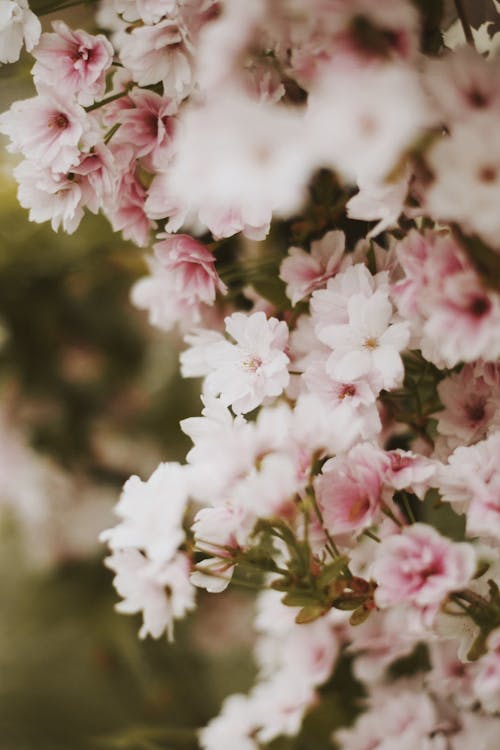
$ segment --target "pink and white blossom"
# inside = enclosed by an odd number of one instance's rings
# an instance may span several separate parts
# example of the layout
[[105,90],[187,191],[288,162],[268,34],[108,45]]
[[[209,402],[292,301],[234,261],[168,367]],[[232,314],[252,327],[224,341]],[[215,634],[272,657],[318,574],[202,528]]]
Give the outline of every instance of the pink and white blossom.
[[[274,318],[267,319],[264,313],[258,312],[248,316],[242,313],[235,313],[225,319],[226,332],[236,343],[231,343],[218,334],[218,339],[214,337],[210,346],[201,345],[191,337],[187,337],[188,343],[192,343],[192,349],[181,355],[181,363],[186,374],[205,374],[204,391],[210,395],[220,395],[222,403],[231,406],[236,413],[245,413],[254,409],[267,397],[279,395],[287,385],[289,378],[287,366],[289,359],[284,350],[288,339],[288,329],[285,323]],[[187,363],[200,352],[199,370],[187,369]]]
[[147,259],[150,270],[150,275],[137,281],[132,290],[132,300],[137,307],[148,310],[151,324],[168,331],[178,323],[185,329],[193,326],[201,320],[202,305],[213,305],[217,292],[225,294],[226,288],[215,270],[215,259],[205,246],[188,235],[175,235],[159,234],[160,241],[154,245],[155,255]]
[[337,730],[334,735],[335,740],[341,743],[342,750],[393,750],[397,747],[403,747],[407,750],[444,750],[445,746],[435,732],[439,722],[437,710],[431,698],[423,692],[418,691],[413,684],[400,686],[396,683],[390,687],[381,687],[372,692],[367,710],[360,715],[351,728]]
[[432,460],[409,451],[404,451],[400,449],[396,449],[386,453],[389,463],[384,476],[385,483],[395,490],[411,489],[420,499],[423,499],[427,490],[432,486],[437,470],[437,464]]
[[86,106],[103,97],[106,85],[105,75],[111,65],[114,53],[112,45],[103,34],[91,35],[82,30],[73,31],[62,21],[53,21],[52,26],[54,33],[43,33],[40,41],[33,53],[36,60],[33,70],[33,74],[36,84],[58,89],[70,97],[75,97],[79,104]]
[[372,278],[364,265],[357,264],[329,282],[325,291],[315,292],[313,296],[313,320],[318,338],[332,350],[326,365],[327,370],[333,378],[343,381],[347,381],[371,377],[380,381],[380,388],[391,388],[399,384],[403,377],[403,366],[400,353],[409,342],[408,324],[404,322],[393,322],[394,312],[387,291],[382,288],[375,288],[377,283],[383,284],[383,279]]
[[422,235],[412,230],[397,247],[398,257],[405,273],[404,277],[392,286],[392,295],[401,314],[412,322],[415,348],[421,348],[424,357],[440,367],[452,367],[461,361],[473,361],[480,358],[495,359],[500,352],[500,295],[486,288],[461,248],[450,234],[427,231]]
[[327,528],[331,534],[360,533],[375,522],[381,507],[381,490],[386,461],[384,453],[368,443],[361,443],[352,448],[345,456],[333,458],[326,462],[320,475],[315,479],[314,486],[318,504],[320,508]]
[[333,230],[324,235],[322,239],[311,243],[310,253],[306,253],[301,247],[290,247],[288,255],[282,263],[280,269],[280,277],[287,285],[286,292],[293,305],[305,297],[309,296],[313,291],[325,285],[328,279],[349,264],[349,256],[344,255],[345,243],[345,234],[338,230]]
[[144,25],[133,28],[130,34],[125,35],[120,45],[119,51],[122,63],[132,73],[133,79],[142,87],[162,82],[164,90],[164,95],[172,99],[181,100],[189,93],[193,85],[192,56],[193,48],[185,27],[175,20],[167,18],[153,25]]
[[488,650],[479,663],[477,673],[474,680],[473,690],[476,696],[481,702],[484,709],[492,713],[497,713],[500,709],[500,631],[496,630],[491,633],[487,641]]
[[375,594],[375,603],[382,608],[406,602],[423,609],[428,608],[435,611],[442,601],[452,592],[466,586],[474,574],[475,566],[475,554],[472,546],[466,543],[455,543],[442,536],[430,526],[418,523],[404,529],[401,533],[385,539],[383,544],[378,547],[375,561],[372,568],[372,575],[378,585]]
[[68,172],[80,159],[81,150],[87,150],[99,140],[89,117],[81,106],[68,100],[62,93],[53,89],[42,88],[38,96],[14,103],[9,110],[0,116],[0,132],[8,136],[12,142],[6,147],[9,151],[20,152],[28,159],[35,161],[40,168],[48,167],[57,172]]
[[466,233],[478,235],[488,244],[499,250],[500,244],[499,238],[500,224],[497,208],[500,195],[500,148],[494,136],[498,116],[496,112],[488,113],[481,113],[463,123],[458,123],[447,137],[443,137],[432,146],[427,155],[427,161],[434,178],[425,195],[425,209],[437,221],[457,222],[463,227]]
[[[136,89],[129,92],[129,101],[131,105],[119,112],[117,119],[120,126],[114,138],[114,143],[122,143],[132,145],[137,158],[143,159],[145,166],[153,173],[160,168],[165,170],[175,151],[175,141],[177,102],[148,90]],[[165,211],[162,216],[166,215]]]
[[459,446],[450,456],[448,464],[441,469],[438,476],[438,485],[443,498],[454,505],[458,512],[466,511],[467,531],[472,534],[478,534],[487,538],[500,538],[500,471],[498,463],[500,448],[500,432],[496,431],[489,438],[471,446]]

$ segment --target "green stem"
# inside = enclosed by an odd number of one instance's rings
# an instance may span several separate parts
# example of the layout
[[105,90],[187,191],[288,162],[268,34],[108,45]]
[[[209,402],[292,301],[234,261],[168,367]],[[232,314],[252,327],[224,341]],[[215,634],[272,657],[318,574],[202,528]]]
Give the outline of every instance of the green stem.
[[486,608],[490,608],[490,603],[483,597],[467,589],[455,592],[454,597],[458,597],[462,600],[467,602],[472,605],[481,607]]
[[380,544],[381,540],[375,533],[374,533],[369,530],[365,530],[363,533],[364,535]]
[[326,537],[328,542],[326,546],[330,554],[334,553],[333,557],[339,557],[340,553],[334,541],[329,532],[325,527],[323,516],[316,499],[314,491],[307,494],[311,501],[316,514],[323,528]]
[[127,90],[107,97],[106,98],[87,107],[85,107],[86,112],[91,112],[116,100],[128,95],[128,88]]
[[406,492],[401,492],[401,497],[404,507],[408,519],[411,524],[416,523],[416,519],[412,510],[409,499]]
[[401,523],[387,506],[383,506],[382,508],[382,512],[394,522],[400,529],[404,529],[404,525]]
[[107,145],[113,136],[121,126],[121,123],[115,123],[106,134],[104,137],[103,141],[105,145]]
[[43,16],[59,12],[59,11],[74,7],[80,5],[88,5],[93,4],[93,0],[72,0],[72,1],[41,10],[36,13],[37,16]]

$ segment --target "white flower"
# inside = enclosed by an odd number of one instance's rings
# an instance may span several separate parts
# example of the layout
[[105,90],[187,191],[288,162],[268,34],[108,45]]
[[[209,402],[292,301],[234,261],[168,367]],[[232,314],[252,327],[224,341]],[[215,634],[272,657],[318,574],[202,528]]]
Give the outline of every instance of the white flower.
[[139,632],[139,637],[144,638],[149,634],[154,638],[159,638],[166,629],[170,641],[173,637],[173,619],[182,618],[186,613],[194,608],[195,590],[189,579],[190,563],[185,554],[179,553],[170,561],[159,565],[149,560],[134,548],[116,551],[105,560],[106,565],[116,573],[114,584],[123,601],[116,605],[117,611],[127,614],[143,613],[143,624]]
[[500,198],[500,145],[496,136],[498,124],[498,117],[496,112],[472,115],[466,122],[457,124],[452,131],[451,135],[440,140],[432,147],[427,157],[429,165],[434,175],[434,179],[426,193],[426,208],[435,219],[461,223],[466,231],[478,234],[488,243],[496,248],[500,248],[500,217],[498,209]]
[[367,239],[375,237],[387,229],[397,225],[398,220],[404,208],[404,203],[408,190],[409,176],[407,172],[402,178],[393,182],[382,182],[358,179],[359,192],[350,199],[346,205],[348,217],[368,221],[379,220],[377,224],[367,235]]
[[202,750],[251,750],[258,750],[259,746],[254,736],[257,725],[251,709],[251,702],[248,696],[240,694],[234,694],[225,699],[219,715],[210,721],[199,733],[199,742]]
[[193,497],[200,502],[209,503],[225,494],[235,479],[247,473],[253,465],[255,451],[252,426],[241,416],[235,418],[227,407],[220,400],[210,396],[202,397],[204,405],[202,416],[185,419],[181,423],[181,429],[190,437],[194,444],[187,456],[187,460],[192,468],[190,479],[190,487]]
[[115,510],[122,521],[116,526],[101,533],[101,541],[106,541],[113,550],[131,547],[145,552],[150,560],[160,563],[165,563],[172,559],[185,536],[182,524],[188,496],[186,468],[176,463],[161,463],[146,482],[142,482],[139,477],[133,476],[127,481]]
[[41,32],[41,25],[39,19],[29,8],[27,0],[0,0],[0,63],[13,63],[19,59],[23,41],[29,53],[38,42]]
[[235,413],[246,413],[260,405],[266,397],[275,397],[281,394],[290,379],[287,367],[289,359],[284,350],[288,340],[288,329],[286,323],[275,318],[267,318],[263,312],[258,312],[251,315],[236,313],[225,318],[226,331],[235,340],[234,344],[214,333],[203,335],[200,343],[193,336],[185,339],[194,345],[180,357],[183,375],[205,375],[204,392],[210,395],[219,395],[223,404],[232,406]]
[[[375,284],[366,277],[367,269],[359,264],[338,275],[319,299],[319,292],[312,296],[318,295],[317,302],[313,307],[313,320],[318,338],[333,350],[326,364],[327,371],[333,378],[347,383],[360,378],[372,378],[380,382],[380,388],[392,388],[400,383],[404,372],[400,353],[409,342],[409,323],[392,323],[393,309],[388,293],[383,289],[374,289]],[[344,275],[347,283],[342,285]]]
[[379,182],[385,178],[405,150],[427,124],[429,119],[426,104],[416,72],[408,66],[399,63],[386,65],[348,66],[327,69],[308,98],[308,114],[310,138],[317,152],[319,163],[332,166],[350,178]]
[[250,238],[261,239],[266,236],[273,211],[285,216],[298,209],[304,197],[307,181],[314,167],[310,157],[310,142],[305,132],[302,116],[292,108],[266,104],[259,105],[232,88],[216,96],[210,96],[204,106],[195,106],[190,103],[179,116],[180,127],[176,143],[176,156],[169,170],[168,191],[180,205],[188,205],[199,214],[199,218],[217,237],[227,237],[241,230]]

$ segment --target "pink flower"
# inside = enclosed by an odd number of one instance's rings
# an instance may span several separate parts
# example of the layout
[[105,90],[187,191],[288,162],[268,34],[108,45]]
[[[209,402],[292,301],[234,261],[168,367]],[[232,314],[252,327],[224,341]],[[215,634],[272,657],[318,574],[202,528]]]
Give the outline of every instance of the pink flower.
[[381,429],[381,425],[376,404],[376,397],[378,390],[375,384],[366,379],[343,381],[336,379],[329,375],[326,368],[327,356],[318,354],[307,366],[303,375],[303,379],[309,391],[320,399],[328,411],[332,422],[343,421],[344,415],[348,418],[353,428],[357,425],[357,431],[363,439],[369,439],[375,436]]
[[462,225],[466,232],[479,235],[484,241],[500,251],[500,220],[498,210],[498,204],[500,197],[500,147],[495,136],[497,131],[498,111],[481,112],[458,124],[452,129],[451,134],[440,139],[432,145],[427,155],[427,161],[434,177],[425,194],[425,212],[438,221],[457,222]]
[[332,534],[359,533],[373,523],[380,508],[382,481],[386,461],[384,453],[369,443],[355,445],[345,456],[338,456],[326,462],[320,475],[315,479],[314,487],[318,503],[323,515],[326,527]]
[[384,482],[388,484],[396,490],[411,489],[416,495],[422,499],[429,488],[436,473],[436,463],[426,457],[407,451],[397,449],[385,453],[389,460],[389,464],[384,476]]
[[421,608],[437,608],[448,594],[467,585],[475,571],[475,554],[473,549],[468,543],[455,543],[442,536],[434,529],[428,525],[417,523],[386,539],[378,546],[376,558],[372,570],[373,577],[378,584],[375,594],[375,603],[382,608],[402,603],[409,603]]
[[247,696],[242,694],[234,694],[226,698],[218,715],[199,731],[199,743],[202,750],[230,750],[236,747],[240,750],[258,750],[259,746],[255,736],[258,725],[255,713],[252,709],[251,699]]
[[145,25],[134,28],[131,33],[126,35],[120,49],[120,57],[123,64],[132,74],[134,80],[141,86],[146,86],[157,83],[162,81],[165,96],[179,100],[185,97],[192,85],[192,46],[187,36],[186,29],[175,21],[170,19],[165,19],[152,26]]
[[215,259],[205,246],[188,235],[184,234],[161,234],[157,236],[162,241],[155,243],[154,248],[156,257],[161,264],[171,275],[174,280],[175,287],[180,296],[192,302],[198,301],[208,304],[213,304],[217,292],[223,294],[227,293],[227,288],[220,279],[215,269]]
[[117,200],[108,207],[107,214],[114,231],[122,231],[123,239],[129,239],[139,246],[144,246],[148,243],[151,230],[156,228],[156,223],[150,220],[145,211],[145,204],[147,193],[134,170],[136,162],[132,161],[129,168],[122,173],[116,192]]
[[417,690],[412,686],[398,685],[397,683],[389,686],[379,686],[370,693],[368,709],[362,712],[351,728],[337,730],[334,735],[335,740],[343,750],[394,750],[398,748],[406,750],[445,750],[440,737],[431,738],[439,722],[437,710],[431,698],[424,692]]
[[309,127],[309,137],[317,155],[318,162],[325,166],[330,166],[350,179],[373,183],[381,183],[407,148],[429,123],[427,107],[416,71],[409,66],[402,64],[333,66],[325,68],[309,95],[307,115]]
[[175,277],[154,257],[147,257],[147,263],[150,271],[149,275],[141,278],[133,285],[131,292],[131,301],[137,308],[148,311],[149,324],[165,331],[173,329],[176,325],[180,325],[181,329],[188,330],[200,322],[200,306],[198,301],[185,298],[180,294],[175,282]]
[[436,299],[436,305],[430,316],[424,325],[424,335],[429,339],[429,346],[439,346],[441,357],[448,366],[453,366],[460,361],[472,361],[481,357],[495,360],[500,354],[500,296],[485,289],[475,272],[472,270],[458,273],[444,280],[442,289],[443,295],[439,303]]
[[447,449],[451,451],[460,445],[470,445],[486,437],[488,433],[500,427],[500,385],[487,382],[482,372],[482,362],[465,365],[459,373],[455,373],[444,379],[438,384],[438,394],[444,409],[435,414],[438,421],[437,429],[442,438],[440,442],[445,444]]
[[71,179],[64,173],[54,173],[48,167],[40,168],[38,164],[30,160],[24,160],[14,169],[14,175],[19,185],[18,192],[18,200],[23,207],[29,209],[29,220],[38,223],[50,221],[53,230],[57,232],[61,226],[69,235],[75,231],[83,218],[85,201],[82,189],[77,180]]
[[201,321],[202,304],[213,305],[217,292],[225,294],[226,288],[215,270],[215,261],[212,255],[203,245],[187,235],[172,235],[164,234],[158,236],[164,239],[154,245],[155,256],[148,259],[151,275],[141,279],[133,286],[132,299],[137,308],[148,310],[151,324],[168,331],[179,323],[184,330]]
[[98,140],[98,134],[91,132],[91,121],[84,109],[76,103],[69,102],[63,93],[52,89],[43,88],[38,96],[14,103],[9,110],[0,116],[0,132],[10,137],[12,143],[7,147],[10,151],[23,153],[27,158],[34,161],[40,168],[49,167],[56,172],[66,172],[80,160],[80,148],[82,144],[89,147]]
[[479,358],[494,359],[500,355],[500,296],[485,288],[463,251],[454,239],[449,234],[427,231],[422,235],[412,230],[396,249],[405,274],[403,279],[394,284],[391,291],[401,314],[411,321],[416,339],[413,346],[420,347],[425,358],[442,367],[452,367],[461,361],[472,361]]
[[500,453],[500,432],[496,431],[487,439],[472,446],[457,448],[449,459],[449,464],[440,469],[438,483],[443,498],[454,505],[459,512],[466,511],[467,529],[469,533],[500,539],[500,473],[498,460]]
[[484,709],[492,713],[500,711],[500,631],[496,630],[489,635],[488,642],[488,652],[480,661],[478,667],[478,672],[474,681],[474,690],[475,694],[482,704]]
[[468,44],[437,58],[432,57],[428,59],[424,71],[423,83],[432,98],[432,105],[438,108],[449,121],[465,120],[476,113],[491,110],[498,112],[500,108],[500,89],[498,85],[499,67],[498,58],[486,59]]
[[55,88],[66,95],[75,96],[78,102],[86,107],[104,95],[106,85],[105,74],[111,65],[114,51],[109,41],[102,35],[93,36],[82,30],[73,31],[62,21],[53,21],[52,26],[55,33],[44,33],[32,55],[37,59],[33,69],[33,74],[36,83]]
[[114,137],[114,142],[132,145],[138,158],[145,158],[145,166],[154,172],[157,167],[165,168],[174,151],[174,138],[176,123],[174,115],[177,110],[177,104],[171,100],[163,97],[153,91],[137,89],[130,92],[129,97],[132,106],[120,111],[117,119],[121,126]]
[[311,250],[308,254],[300,247],[291,247],[280,268],[280,278],[287,283],[286,293],[293,305],[319,288],[326,285],[327,280],[333,276],[344,267],[349,264],[349,256],[344,255],[345,245],[345,234],[341,231],[335,230],[329,232],[320,240],[311,243]]

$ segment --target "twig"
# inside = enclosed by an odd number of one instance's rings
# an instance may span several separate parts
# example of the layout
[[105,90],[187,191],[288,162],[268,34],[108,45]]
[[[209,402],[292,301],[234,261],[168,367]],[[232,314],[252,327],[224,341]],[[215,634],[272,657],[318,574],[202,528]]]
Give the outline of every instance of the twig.
[[472,32],[462,0],[454,0],[454,2],[460,22],[462,26],[467,43],[475,49],[475,45],[474,38]]

